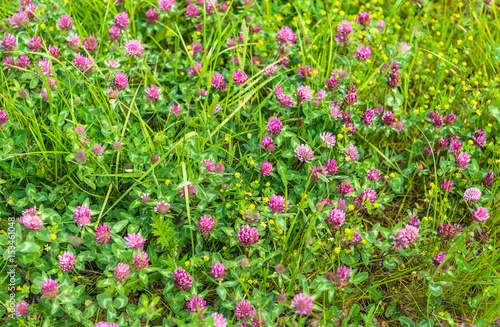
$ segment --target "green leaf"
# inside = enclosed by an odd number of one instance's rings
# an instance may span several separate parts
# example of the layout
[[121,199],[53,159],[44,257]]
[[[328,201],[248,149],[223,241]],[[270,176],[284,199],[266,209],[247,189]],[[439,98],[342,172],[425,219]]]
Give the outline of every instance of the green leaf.
[[438,297],[442,292],[443,291],[441,286],[436,284],[429,284],[429,288],[428,286],[429,291],[433,296]]
[[303,186],[299,184],[298,184],[294,186],[294,192],[298,195],[304,192],[305,190],[304,186]]
[[113,225],[111,229],[113,232],[118,233],[128,224],[128,220],[122,219],[124,220],[119,221]]
[[228,281],[221,283],[226,287],[233,287],[240,284],[241,283],[237,280],[232,280],[234,281]]
[[22,253],[29,253],[40,250],[41,248],[39,245],[33,242],[24,242],[20,244],[20,246],[16,250]]
[[489,106],[489,109],[493,117],[496,118],[499,123],[500,123],[500,109],[496,106],[492,104],[492,105]]
[[301,274],[300,273],[297,277],[300,285],[306,293],[309,293],[309,285],[305,276]]
[[34,284],[32,284],[31,287],[31,292],[34,294],[39,294],[41,291],[41,286]]
[[[387,44],[387,50],[389,54],[391,57],[395,56],[396,52],[396,48],[392,45],[391,44]],[[387,99],[387,96],[386,97]],[[387,103],[387,100],[386,101]]]
[[291,150],[287,150],[282,153],[282,157],[287,158],[292,158],[294,156],[294,152]]
[[277,170],[280,176],[282,176],[282,177],[284,181],[286,173],[287,169],[286,166],[282,161],[278,161]]
[[81,322],[84,318],[83,314],[80,310],[76,309],[73,309],[70,313],[70,314],[76,321]]
[[385,98],[385,102],[387,105],[388,106],[394,108],[396,107],[395,100],[394,96],[392,94],[388,93],[389,94],[386,94]]
[[85,285],[80,285],[76,287],[75,288],[72,295],[75,297],[81,297],[84,293],[85,289]]
[[85,107],[81,107],[79,111],[80,111],[80,114],[86,123],[89,124],[93,122],[94,120],[94,118],[89,109],[90,108]]
[[23,142],[27,137],[28,133],[26,130],[22,129],[17,129],[19,130],[15,130],[13,136],[14,145],[17,145]]
[[177,251],[177,246],[178,244],[176,238],[174,237],[175,233],[174,225],[169,221],[171,220],[166,220],[161,216],[154,214],[151,217],[153,224],[153,229],[152,231],[153,235],[157,237],[156,241],[161,245],[164,250],[168,250],[169,252],[174,253]]
[[120,258],[122,253],[126,252],[123,247],[118,245],[119,244],[113,243],[112,246],[112,251],[114,255],[118,258]]
[[182,182],[178,185],[179,190],[180,189],[183,188],[187,186],[192,185],[192,182],[188,181],[184,181]]
[[112,299],[109,295],[105,294],[99,294],[98,296],[97,294],[97,299],[100,306],[104,309],[106,309],[112,305]]
[[112,285],[113,285],[112,280],[109,278],[105,278],[107,279],[104,279],[98,282],[97,287],[108,287]]
[[146,294],[142,294],[140,298],[140,304],[141,302],[143,307],[148,307],[149,305],[149,299],[147,295]]
[[50,267],[50,265],[44,260],[40,258],[36,258],[34,262],[35,263],[35,267],[40,270],[48,270]]
[[30,183],[26,185],[26,195],[31,199],[29,200],[33,200],[33,198],[37,191],[36,190],[35,186],[31,183]]
[[48,200],[48,196],[46,192],[39,192],[34,194],[34,198],[31,200],[34,200],[34,202],[43,202],[47,200]]
[[47,229],[41,229],[40,231],[36,231],[35,233],[35,237],[42,241],[46,242],[50,242],[51,240],[50,234],[51,236],[51,234],[49,230]]
[[357,252],[352,252],[351,254],[347,255],[343,252],[341,252],[341,261],[345,264],[349,266],[356,264],[360,259],[360,254]]
[[366,267],[367,265],[368,267],[370,256],[370,255],[364,248],[363,250],[362,248],[361,253],[362,260]]
[[356,304],[350,309],[349,314],[349,316],[352,318],[357,316],[360,310],[360,306],[357,304]]
[[392,231],[391,230],[384,227],[380,227],[378,228],[383,237],[386,239],[392,234]]
[[36,87],[38,83],[39,79],[37,78],[33,78],[30,82],[30,89],[32,89]]
[[293,136],[291,139],[291,147],[294,149],[298,146],[300,145],[300,141],[298,140],[296,136]]
[[353,278],[352,283],[356,285],[358,285],[359,284],[368,278],[368,272],[363,272],[358,274]]
[[128,302],[128,297],[124,295],[122,295],[118,297],[113,301],[113,307],[120,309],[126,306]]
[[114,321],[116,318],[117,314],[116,310],[112,307],[110,306],[107,311],[107,320],[110,321]]
[[86,261],[92,261],[96,258],[95,257],[92,253],[93,252],[87,251],[83,251],[85,252],[81,252],[77,257],[77,261],[81,262]]
[[323,174],[322,173],[318,173],[317,176],[322,180],[327,183],[329,183],[329,181],[327,177]]
[[492,55],[492,59],[497,62],[500,62],[500,45],[498,45],[494,46],[494,47],[490,45],[488,48],[489,51]]
[[389,184],[395,193],[400,194],[404,193],[404,187],[403,189],[404,180],[402,176],[400,175],[396,177],[391,179],[390,178]]
[[397,90],[399,89],[393,89],[393,91],[395,94],[396,104],[398,109],[401,105],[402,105],[404,101],[404,96]]
[[84,316],[89,318],[92,317],[97,310],[98,306],[97,303],[93,302],[85,309],[84,313]]
[[143,272],[145,271],[140,271],[139,274],[139,278],[144,285],[147,285],[148,281],[148,277],[147,273]]
[[400,319],[399,320],[403,326],[404,327],[415,327],[415,325],[412,320],[406,317],[402,316],[398,318]]
[[475,159],[472,159],[471,161],[470,172],[473,174],[479,172],[480,168],[479,165]]
[[69,114],[69,110],[64,110],[59,113],[58,122],[59,122],[58,124],[60,128],[65,122],[65,120],[68,114]]
[[433,327],[434,325],[434,321],[431,319],[427,319],[429,320],[424,320],[418,323],[417,326],[418,327]]
[[391,318],[394,313],[396,305],[396,302],[391,302],[391,303],[387,308],[385,312],[385,317],[390,318]]
[[335,287],[334,289],[333,287],[329,289],[328,292],[328,298],[331,303],[333,300],[333,298],[335,294]]
[[221,285],[219,285],[216,290],[219,296],[222,300],[225,300],[227,292],[226,291],[225,287]]

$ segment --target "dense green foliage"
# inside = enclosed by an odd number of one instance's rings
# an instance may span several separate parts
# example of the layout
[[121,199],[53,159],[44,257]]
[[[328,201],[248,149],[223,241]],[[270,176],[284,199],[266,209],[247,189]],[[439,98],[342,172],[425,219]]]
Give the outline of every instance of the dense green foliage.
[[[220,326],[211,314],[221,313],[231,326],[312,326],[491,326],[500,324],[500,211],[499,207],[500,125],[499,77],[500,61],[500,7],[485,1],[369,1],[261,0],[228,2],[179,0],[167,9],[168,1],[102,1],[80,0],[2,1],[0,112],[0,202],[2,259],[0,293],[0,319],[2,326],[178,326]],[[302,313],[294,301],[301,292],[313,300],[312,312]],[[199,295],[207,304],[200,312],[189,312],[189,301]],[[183,289],[176,274],[181,267],[192,277],[192,285]],[[250,302],[255,312],[244,318],[235,309],[241,301]],[[23,300],[30,306],[18,317],[7,309]],[[223,263],[226,276],[218,278],[211,267]],[[134,246],[129,235],[139,233],[146,243]],[[198,17],[188,17],[188,5],[197,7]],[[108,242],[98,238],[108,226],[111,233]],[[74,264],[62,262],[61,255],[74,256]],[[350,268],[347,279],[341,279],[340,267]],[[119,276],[120,263],[128,265],[130,271]],[[60,284],[54,295],[46,280]],[[124,25],[122,12],[131,20]],[[19,68],[25,57],[30,63]]]

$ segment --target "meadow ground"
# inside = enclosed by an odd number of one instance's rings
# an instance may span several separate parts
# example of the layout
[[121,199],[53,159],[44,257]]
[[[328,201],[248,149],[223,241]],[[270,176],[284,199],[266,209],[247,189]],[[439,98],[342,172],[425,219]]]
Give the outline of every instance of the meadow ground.
[[0,267],[0,320],[2,326],[84,326],[95,327],[182,326],[418,326],[500,326],[500,200],[499,195],[500,137],[499,65],[500,61],[500,7],[491,0],[428,1],[237,0],[219,3],[215,0],[122,0],[2,1],[0,35],[0,201],[2,260]]

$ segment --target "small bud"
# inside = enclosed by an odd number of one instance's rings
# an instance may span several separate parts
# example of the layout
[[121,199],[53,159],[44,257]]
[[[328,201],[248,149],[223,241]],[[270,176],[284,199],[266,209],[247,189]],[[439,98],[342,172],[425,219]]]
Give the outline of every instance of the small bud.
[[78,246],[82,244],[82,239],[80,237],[76,236],[69,236],[68,238],[68,242],[74,246]]
[[280,294],[277,299],[278,299],[279,302],[283,302],[287,301],[287,298],[286,293],[282,293],[284,294]]
[[76,161],[81,164],[85,164],[86,162],[86,155],[84,151],[82,150],[81,150],[76,153],[75,158]]
[[29,91],[26,89],[19,89],[18,92],[19,96],[24,99],[26,99],[29,95]]
[[244,257],[246,258],[241,259],[240,263],[243,268],[247,267],[249,263],[249,262],[248,258]]

